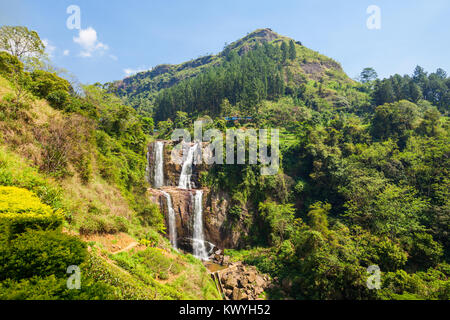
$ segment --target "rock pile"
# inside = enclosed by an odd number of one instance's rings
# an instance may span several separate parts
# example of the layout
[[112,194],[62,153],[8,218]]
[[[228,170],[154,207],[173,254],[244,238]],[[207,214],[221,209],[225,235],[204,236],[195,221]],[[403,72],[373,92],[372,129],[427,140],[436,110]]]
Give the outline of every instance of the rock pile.
[[230,263],[230,267],[220,272],[220,280],[226,297],[230,300],[257,300],[262,299],[262,293],[268,288],[272,286],[271,281],[268,275],[262,274],[255,267],[242,264],[242,262]]

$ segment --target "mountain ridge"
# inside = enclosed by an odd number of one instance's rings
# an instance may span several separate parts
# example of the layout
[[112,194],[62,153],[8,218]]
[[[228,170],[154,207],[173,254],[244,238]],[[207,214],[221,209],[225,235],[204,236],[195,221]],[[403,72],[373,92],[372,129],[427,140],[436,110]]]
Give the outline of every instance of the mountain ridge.
[[[149,70],[140,72],[136,74],[108,84],[110,92],[114,92],[123,99],[125,103],[137,109],[141,107],[149,108],[153,105],[155,97],[161,90],[169,88],[184,80],[196,77],[207,69],[222,65],[227,61],[227,55],[231,52],[235,52],[241,57],[253,49],[258,45],[271,44],[276,46],[293,41],[297,52],[295,63],[291,63],[284,66],[287,71],[293,74],[294,78],[300,78],[293,81],[299,84],[308,80],[319,81],[329,78],[334,81],[350,83],[354,81],[347,76],[338,62],[304,46],[301,42],[279,34],[268,28],[262,28],[254,31],[224,47],[222,51],[216,54],[207,55],[178,64],[160,64]],[[287,84],[289,79],[284,79]]]

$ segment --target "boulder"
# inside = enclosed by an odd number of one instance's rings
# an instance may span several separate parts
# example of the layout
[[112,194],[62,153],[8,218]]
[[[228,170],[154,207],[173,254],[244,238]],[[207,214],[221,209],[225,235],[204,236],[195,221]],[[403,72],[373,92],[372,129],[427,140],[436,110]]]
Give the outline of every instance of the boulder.
[[225,294],[228,299],[235,300],[253,300],[258,299],[259,295],[264,292],[265,289],[271,285],[271,281],[268,276],[260,273],[258,271],[255,267],[245,265],[240,262],[234,262],[229,269],[225,269],[221,275],[221,282],[225,290]]
[[232,300],[239,300],[240,294],[240,292],[238,288],[236,286],[233,290],[232,295]]
[[225,288],[227,288],[232,289],[237,288],[238,282],[238,278],[237,280],[236,275],[232,274],[231,275],[227,275],[229,276],[227,277],[224,284]]
[[222,263],[222,265],[229,265],[231,263],[231,259],[230,256],[223,256]]

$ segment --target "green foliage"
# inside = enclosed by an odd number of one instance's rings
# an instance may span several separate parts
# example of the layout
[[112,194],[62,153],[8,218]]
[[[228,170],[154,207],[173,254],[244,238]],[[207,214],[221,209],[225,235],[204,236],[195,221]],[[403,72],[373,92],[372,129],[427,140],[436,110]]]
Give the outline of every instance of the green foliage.
[[289,43],[289,59],[291,60],[295,60],[296,58],[296,49],[295,44],[293,40],[290,40]]
[[70,83],[66,80],[59,77],[55,74],[41,70],[34,70],[31,74],[32,83],[31,84],[31,89],[35,95],[41,98],[47,98],[52,93],[56,91],[60,93],[57,94],[61,95],[63,91],[68,97],[68,92],[71,88]]
[[324,204],[320,202],[317,202],[312,205],[311,205],[309,209],[308,216],[310,220],[310,225],[312,229],[320,232],[325,235],[328,233],[328,224],[327,215],[328,213],[331,209],[331,205],[327,203],[325,204]]
[[376,72],[373,68],[364,68],[360,75],[360,81],[363,83],[368,83],[368,82],[376,80],[378,76]]
[[44,53],[44,45],[36,31],[29,30],[29,29],[23,26],[7,26],[5,25],[0,28],[0,50],[8,52],[10,54],[19,58],[24,58],[27,56],[40,55]]
[[3,233],[8,239],[12,239],[30,228],[37,228],[46,230],[51,229],[56,229],[62,225],[63,216],[62,211],[55,211],[47,205],[41,203],[40,199],[35,195],[27,190],[15,187],[0,187],[0,227]]
[[277,58],[272,57],[277,54],[271,51],[281,50],[276,46],[272,47],[268,44],[255,49],[242,56],[238,56],[225,62],[220,66],[209,68],[207,72],[199,74],[196,78],[183,81],[172,87],[162,91],[156,98],[156,105],[155,118],[160,121],[175,117],[178,110],[192,114],[206,113],[213,117],[222,113],[221,106],[224,98],[234,105],[239,104],[242,110],[252,114],[256,105],[264,99],[276,99],[284,92],[284,85],[279,71],[277,67]]
[[6,245],[2,244],[0,256],[1,258],[0,266],[1,276],[0,280],[4,280],[8,278],[18,280],[32,277],[38,275],[42,277],[53,275],[57,277],[65,277],[67,268],[71,265],[79,265],[86,259],[86,245],[75,237],[62,234],[58,231],[30,231],[20,234]]
[[407,101],[403,100],[395,103],[382,105],[376,108],[374,117],[372,121],[372,134],[377,139],[384,140],[390,138],[396,139],[400,138],[405,139],[406,134],[415,127],[418,111],[416,105]]
[[5,77],[11,76],[16,70],[23,70],[23,63],[16,57],[7,53],[8,52],[1,51],[0,54],[0,74]]
[[272,201],[268,201],[259,204],[259,213],[268,227],[269,239],[269,243],[276,244],[284,241],[285,238],[288,237],[291,230],[292,225],[294,216],[294,207],[290,204],[282,205]]
[[72,290],[67,288],[67,279],[63,278],[58,278],[53,275],[46,277],[35,276],[31,278],[18,280],[20,281],[8,279],[0,283],[0,300],[105,300],[114,298],[113,292],[113,288],[101,282],[95,282],[88,278],[83,278],[83,285],[80,289]]
[[446,72],[441,69],[437,69],[435,73],[427,74],[422,67],[417,66],[412,76],[407,75],[401,76],[397,74],[381,81],[377,81],[372,95],[376,105],[381,105],[406,99],[412,102],[417,102],[422,98],[428,101],[437,107],[441,112],[448,113],[448,108],[450,100],[450,84]]

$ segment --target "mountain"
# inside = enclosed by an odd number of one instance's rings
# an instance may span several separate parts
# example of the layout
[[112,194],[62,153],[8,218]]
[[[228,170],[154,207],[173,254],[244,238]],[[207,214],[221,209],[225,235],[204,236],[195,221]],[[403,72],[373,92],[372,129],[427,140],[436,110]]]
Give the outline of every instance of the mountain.
[[[241,87],[243,82],[250,83],[249,79],[239,78],[239,74],[243,69],[247,74],[254,71],[242,66],[249,53],[263,47],[269,48],[261,54],[261,59],[252,60],[260,65],[273,64],[283,81],[283,88],[277,98],[281,95],[292,94],[299,95],[299,89],[304,92],[306,87],[311,86],[318,88],[320,83],[326,86],[328,90],[321,90],[320,96],[333,104],[337,101],[342,100],[339,96],[345,96],[341,89],[348,87],[357,87],[356,83],[346,75],[338,62],[306,47],[300,42],[278,34],[269,28],[255,30],[244,37],[226,46],[223,51],[215,55],[208,55],[176,65],[165,64],[159,65],[148,71],[145,71],[110,84],[110,91],[114,91],[117,95],[123,98],[126,103],[141,111],[154,112],[158,107],[158,96],[163,89],[172,88],[177,85],[196,78],[200,75],[222,68],[218,71],[222,74],[227,72],[230,68],[230,61],[235,55],[239,56],[241,65],[234,68],[235,70],[239,69],[237,77],[234,72],[232,77],[227,78],[227,82],[238,82],[238,88],[234,87],[234,92],[218,93],[219,104],[225,97],[231,101],[236,94],[236,90],[242,91],[247,89]],[[283,58],[283,54],[288,54],[288,50],[292,50],[289,46],[293,46],[295,57],[288,59]],[[260,74],[261,70],[256,69],[257,76],[263,83],[268,81]],[[191,103],[197,105],[201,102],[197,100]],[[283,42],[287,50],[283,53]],[[217,80],[209,78],[208,82]],[[207,96],[212,96],[210,91]],[[240,98],[235,98],[236,103]]]

